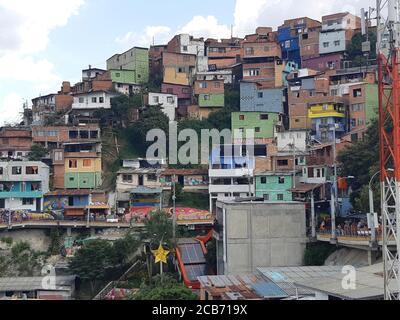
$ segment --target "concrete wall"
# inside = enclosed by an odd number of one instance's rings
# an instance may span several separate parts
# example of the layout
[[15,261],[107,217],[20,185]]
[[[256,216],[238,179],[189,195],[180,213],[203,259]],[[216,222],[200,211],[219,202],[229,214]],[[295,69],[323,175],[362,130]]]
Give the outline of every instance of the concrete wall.
[[163,113],[167,115],[170,121],[174,121],[175,120],[175,116],[176,110],[178,107],[178,97],[174,95],[165,94],[161,93],[149,93],[149,97],[148,102],[150,106],[156,106],[161,105],[161,106]]
[[[226,203],[218,202],[217,218],[219,223],[224,224],[223,228],[227,234],[221,236],[224,247],[219,242],[218,261],[219,268],[218,273],[228,275],[255,272],[258,267],[288,266],[301,266],[303,262],[303,257],[306,244],[306,236],[305,205],[301,203],[251,203]],[[224,256],[220,249],[226,250],[226,261],[222,264],[221,260]],[[222,218],[225,211],[225,219]]]
[[[242,127],[244,129],[243,136],[245,139],[246,135],[246,130],[255,130],[255,128],[260,128],[260,132],[254,132],[254,136],[256,139],[267,138],[274,138],[274,128],[276,124],[279,120],[279,113],[246,112],[232,112],[232,130],[238,130]],[[262,120],[260,115],[268,115],[268,119]],[[244,120],[240,120],[244,118]]]
[[258,87],[256,83],[252,83],[242,82],[240,86],[240,111],[250,111],[283,113],[283,94],[282,89],[262,89]]

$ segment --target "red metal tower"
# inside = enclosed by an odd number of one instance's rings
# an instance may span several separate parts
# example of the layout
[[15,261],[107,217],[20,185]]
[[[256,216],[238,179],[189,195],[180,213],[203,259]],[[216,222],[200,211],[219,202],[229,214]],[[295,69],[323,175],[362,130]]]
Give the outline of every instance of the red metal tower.
[[400,266],[399,262],[400,236],[400,214],[400,111],[399,46],[399,21],[400,0],[377,0],[377,15],[378,41],[377,45],[379,86],[379,117],[380,139],[381,183],[381,189],[383,232],[383,247],[385,300],[400,300]]

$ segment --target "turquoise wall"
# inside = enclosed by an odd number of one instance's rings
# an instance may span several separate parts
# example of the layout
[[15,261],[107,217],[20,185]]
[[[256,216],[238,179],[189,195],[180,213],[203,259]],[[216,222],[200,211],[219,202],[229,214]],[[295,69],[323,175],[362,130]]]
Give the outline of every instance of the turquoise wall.
[[[278,201],[278,194],[283,194],[283,201],[293,201],[293,197],[291,192],[287,191],[293,187],[293,176],[289,175],[279,176],[280,175],[274,176],[256,176],[256,196],[263,198],[265,194],[269,194],[269,201]],[[284,177],[284,183],[282,184],[279,183],[279,178]],[[266,183],[262,183],[262,178],[266,178]]]

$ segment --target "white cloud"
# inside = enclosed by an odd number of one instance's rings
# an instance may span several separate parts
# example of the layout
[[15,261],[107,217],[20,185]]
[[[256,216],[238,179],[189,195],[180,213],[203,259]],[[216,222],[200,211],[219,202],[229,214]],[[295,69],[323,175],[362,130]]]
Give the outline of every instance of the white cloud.
[[200,16],[194,16],[191,21],[189,21],[186,25],[181,28],[175,33],[179,34],[183,33],[193,35],[194,37],[215,38],[225,38],[230,37],[231,30],[229,26],[223,24],[219,24],[217,18],[213,16],[206,16],[208,17]]
[[172,35],[171,31],[172,31],[170,27],[164,26],[147,26],[143,33],[139,34],[134,32],[129,32],[122,36],[116,37],[116,42],[125,46],[142,46],[147,47],[153,43],[153,42],[158,44],[163,43],[169,41]]
[[375,0],[338,0],[332,1],[300,0],[236,0],[236,4],[234,16],[235,20],[235,35],[242,36],[254,32],[257,26],[270,26],[275,28],[282,24],[284,20],[299,17],[306,16],[314,19],[321,20],[322,16],[329,14],[348,11],[359,16],[361,7],[368,8],[368,6],[375,7]]
[[165,44],[169,42],[174,35],[183,33],[191,35],[195,37],[214,38],[221,38],[230,37],[230,29],[227,25],[219,24],[217,18],[213,16],[194,16],[188,23],[173,32],[171,28],[167,26],[147,26],[142,33],[132,32],[127,32],[125,35],[119,36],[114,40],[118,43],[125,46],[139,46],[148,47],[154,43],[157,44]]
[[0,124],[13,124],[21,122],[22,119],[21,114],[24,101],[22,97],[18,93],[13,92],[6,95],[0,102]]
[[0,81],[14,81],[18,84],[12,87],[12,93],[0,92],[0,106],[1,110],[0,125],[5,122],[15,120],[15,115],[21,110],[22,96],[26,96],[28,92],[32,93],[37,90],[59,87],[61,79],[55,73],[53,64],[45,59],[39,59],[35,56],[47,48],[50,32],[56,28],[67,25],[69,18],[78,13],[79,8],[83,5],[85,0],[0,0]]

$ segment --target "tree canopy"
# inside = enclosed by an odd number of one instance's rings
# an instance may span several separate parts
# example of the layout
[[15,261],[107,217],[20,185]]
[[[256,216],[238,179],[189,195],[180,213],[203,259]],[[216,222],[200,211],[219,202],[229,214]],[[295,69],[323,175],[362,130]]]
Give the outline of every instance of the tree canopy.
[[[363,140],[352,144],[340,152],[339,153],[337,158],[341,165],[341,176],[354,176],[355,178],[348,181],[353,191],[351,198],[352,203],[354,208],[359,211],[368,212],[368,188],[369,182],[373,174],[379,170],[379,146],[378,121],[374,120],[367,131]],[[379,190],[378,178],[374,183],[375,190]],[[379,203],[379,192],[375,192],[377,206]]]
[[131,297],[132,300],[193,300],[197,300],[197,296],[189,289],[182,284],[178,283],[175,279],[170,276],[166,275],[158,275],[153,278],[152,284],[143,284],[140,289],[138,293]]
[[145,230],[142,236],[146,239],[150,239],[153,244],[158,244],[162,241],[167,244],[171,247],[173,246],[173,222],[171,218],[167,213],[162,210],[157,210],[150,214],[148,219],[144,221],[145,226]]
[[49,151],[43,146],[39,144],[33,144],[31,147],[31,149],[28,155],[28,160],[31,161],[40,161],[47,155]]

